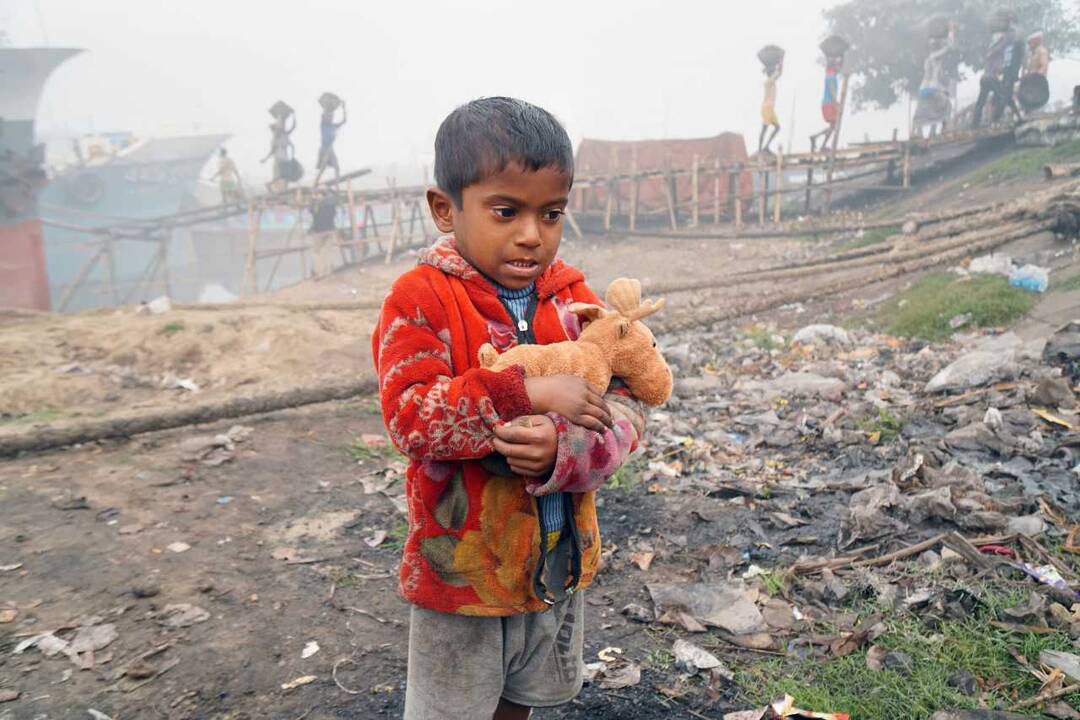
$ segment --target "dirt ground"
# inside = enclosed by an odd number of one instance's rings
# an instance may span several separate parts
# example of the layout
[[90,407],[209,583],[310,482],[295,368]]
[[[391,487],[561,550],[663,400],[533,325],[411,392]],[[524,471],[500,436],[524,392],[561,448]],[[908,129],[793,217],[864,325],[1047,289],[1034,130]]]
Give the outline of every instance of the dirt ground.
[[[370,339],[377,317],[377,304],[397,276],[416,263],[414,254],[388,265],[376,264],[350,269],[255,300],[252,305],[212,310],[181,308],[155,316],[130,307],[74,315],[0,316],[3,348],[0,352],[0,434],[22,432],[35,426],[210,401],[239,393],[265,392],[362,376],[371,373]],[[796,241],[721,242],[700,240],[604,239],[564,244],[563,257],[582,268],[599,291],[618,275],[637,277],[648,283],[710,279],[716,275],[806,259],[827,250],[826,245]],[[302,312],[289,309],[290,304],[355,302],[363,306]],[[684,292],[668,298],[672,312],[702,300]]]
[[[375,452],[359,462],[349,450],[363,434],[384,432],[373,397],[356,399],[3,461],[0,467],[0,691],[16,690],[18,699],[0,705],[0,720],[86,717],[89,708],[116,718],[271,718],[283,720],[399,717],[404,695],[408,610],[394,592],[403,519],[393,499],[401,492],[397,458]],[[63,317],[11,317],[0,320],[4,348],[0,355],[0,432],[21,432],[37,424],[180,403],[367,373],[374,310],[292,311],[279,306],[216,310],[176,310],[160,316],[134,314],[131,309]],[[737,511],[741,498],[665,494],[642,486],[604,494],[599,509],[606,547],[621,549],[586,595],[586,659],[613,645],[648,668],[641,685],[621,691],[588,687],[573,704],[535,713],[538,719],[718,718],[727,710],[747,707],[744,698],[686,699],[664,689],[672,680],[662,669],[674,630],[636,624],[619,613],[627,603],[649,604],[642,571],[626,560],[627,551],[661,540],[675,551],[660,553],[647,578],[652,582],[696,579],[710,560],[694,550],[757,535],[755,516]],[[601,288],[616,275],[639,276],[646,284],[697,279],[818,256],[837,249],[837,244],[784,241],[652,240],[637,238],[567,242],[563,254]],[[273,303],[376,301],[411,259],[369,266],[279,292]],[[865,312],[910,279],[899,279],[746,319],[786,329]],[[117,638],[90,655],[45,657],[35,649],[14,655],[19,643],[43,633],[110,624]],[[219,466],[187,459],[192,438],[229,432],[236,424],[252,429]],[[724,303],[723,292],[673,294],[669,310]],[[758,561],[770,565],[797,560],[798,547],[761,547]],[[197,383],[199,391],[161,387],[168,374]],[[1070,300],[1055,299],[1054,318],[1070,311]],[[726,658],[751,657],[748,651],[725,647]],[[831,496],[813,500],[827,516]]]

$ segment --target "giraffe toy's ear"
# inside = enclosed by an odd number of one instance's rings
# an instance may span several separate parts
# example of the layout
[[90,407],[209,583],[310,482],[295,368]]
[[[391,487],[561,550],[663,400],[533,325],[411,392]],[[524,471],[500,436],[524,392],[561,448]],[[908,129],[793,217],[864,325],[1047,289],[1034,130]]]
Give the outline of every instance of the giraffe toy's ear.
[[606,316],[609,313],[603,308],[594,304],[576,302],[570,304],[567,309],[579,317],[585,325]]

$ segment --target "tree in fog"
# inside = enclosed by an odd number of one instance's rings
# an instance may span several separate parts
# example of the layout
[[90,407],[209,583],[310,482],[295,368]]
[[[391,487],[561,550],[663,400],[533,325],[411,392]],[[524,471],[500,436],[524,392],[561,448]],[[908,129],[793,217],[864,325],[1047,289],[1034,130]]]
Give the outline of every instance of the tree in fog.
[[1000,9],[1010,10],[1017,19],[1015,26],[1021,38],[1037,30],[1044,30],[1046,43],[1053,56],[1060,57],[1080,47],[1080,15],[1071,0],[849,0],[824,12],[830,33],[841,34],[853,44],[845,63],[852,73],[853,102],[860,107],[888,108],[903,97],[918,90],[928,49],[927,22],[937,15],[957,22],[956,51],[961,67],[981,72],[991,37],[989,22],[991,14]]

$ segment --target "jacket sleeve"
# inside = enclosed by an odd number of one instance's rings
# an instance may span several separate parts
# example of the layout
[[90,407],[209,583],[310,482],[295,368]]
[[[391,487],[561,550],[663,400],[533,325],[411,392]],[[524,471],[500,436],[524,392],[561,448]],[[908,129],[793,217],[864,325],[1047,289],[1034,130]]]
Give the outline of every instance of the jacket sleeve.
[[[597,490],[615,473],[638,446],[643,436],[645,424],[645,406],[630,394],[624,383],[615,378],[604,397],[613,414],[614,426],[600,434],[573,424],[557,414],[549,414],[555,424],[558,438],[556,461],[548,478],[526,486],[529,493],[539,496],[555,492],[583,493]],[[574,301],[603,305],[603,301],[582,281],[570,287]]]
[[404,276],[394,287],[384,302],[372,344],[379,384],[382,413],[392,442],[405,454],[415,459],[454,460],[482,458],[493,451],[493,429],[498,423],[532,412],[522,368],[514,367],[498,372],[477,368],[468,369],[454,376],[450,350],[451,334],[447,317],[435,290],[415,277]]
[[527,485],[529,494],[538,496],[556,492],[584,493],[599,489],[623,464],[632,452],[637,449],[643,434],[645,422],[643,404],[631,396],[628,391],[617,382],[604,396],[612,412],[614,423],[613,427],[599,433],[574,424],[557,414],[548,414],[555,424],[558,440],[555,464],[548,478],[543,482]]

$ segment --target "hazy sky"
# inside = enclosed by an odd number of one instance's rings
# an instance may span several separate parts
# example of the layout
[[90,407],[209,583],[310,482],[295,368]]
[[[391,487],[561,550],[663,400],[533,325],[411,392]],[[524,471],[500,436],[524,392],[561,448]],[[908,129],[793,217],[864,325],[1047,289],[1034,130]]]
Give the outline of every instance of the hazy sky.
[[[723,131],[745,132],[748,145],[756,145],[763,78],[755,53],[765,43],[781,44],[788,52],[778,107],[784,127],[779,139],[786,147],[793,115],[797,150],[822,126],[819,108],[822,80],[816,46],[825,33],[821,12],[832,0],[679,1],[595,0],[524,2],[485,0],[387,0],[381,3],[322,0],[249,2],[237,0],[0,0],[0,23],[16,46],[51,45],[81,47],[88,51],[62,67],[48,84],[39,115],[39,135],[77,134],[93,130],[131,130],[143,135],[225,132],[234,135],[228,144],[246,176],[261,177],[270,169],[257,161],[269,148],[267,108],[280,97],[297,109],[299,127],[293,136],[301,162],[312,167],[318,142],[318,95],[329,89],[347,99],[350,115],[336,147],[344,169],[373,165],[384,171],[405,174],[430,161],[437,123],[456,105],[480,95],[512,94],[549,108],[566,124],[575,143],[583,137],[625,139],[708,136]],[[887,113],[860,113],[846,120],[845,138],[885,137],[896,127],[906,128],[907,103]],[[1079,64],[1062,60],[1052,71],[1056,96],[1063,97],[1080,77]],[[975,94],[969,84],[961,95]]]

